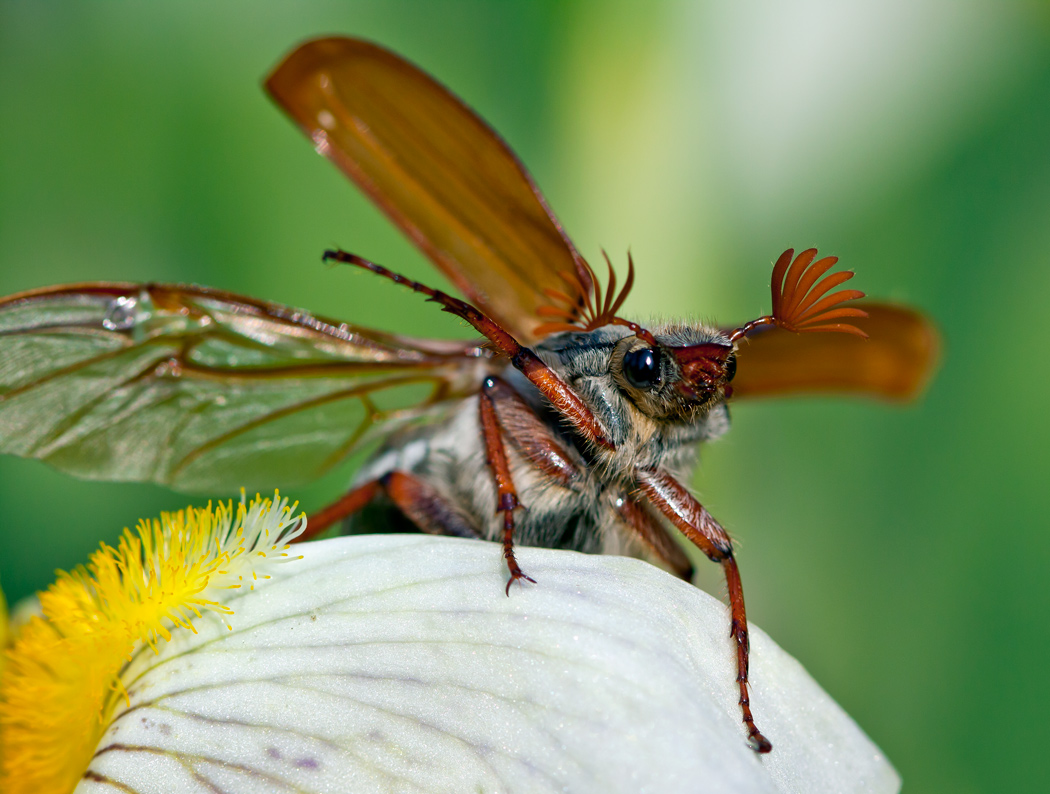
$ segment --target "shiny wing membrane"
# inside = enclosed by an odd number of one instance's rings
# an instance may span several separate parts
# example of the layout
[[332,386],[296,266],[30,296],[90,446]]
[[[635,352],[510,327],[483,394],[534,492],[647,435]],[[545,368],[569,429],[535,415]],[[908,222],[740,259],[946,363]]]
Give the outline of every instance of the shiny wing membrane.
[[344,38],[326,38],[305,42],[285,58],[265,83],[270,94],[312,140],[316,148],[349,176],[410,238],[472,302],[526,344],[537,340],[536,330],[544,321],[536,309],[566,296],[575,317],[590,286],[590,275],[521,163],[496,133],[448,89],[402,58],[370,42]]
[[488,362],[488,353],[469,344],[415,340],[325,320],[290,308],[194,286],[95,283],[44,288],[0,299],[0,452],[41,459],[62,470],[90,479],[151,481],[192,493],[289,485],[312,480],[366,442],[392,429],[449,410],[455,398],[474,391]]
[[850,323],[868,335],[867,339],[854,335],[838,333],[796,333],[779,328],[763,329],[746,337],[739,345],[737,373],[732,384],[735,397],[783,396],[793,394],[852,394],[902,401],[914,398],[924,389],[935,367],[939,350],[939,338],[932,324],[916,311],[904,307],[871,302],[856,304],[868,313],[868,318],[850,317]]

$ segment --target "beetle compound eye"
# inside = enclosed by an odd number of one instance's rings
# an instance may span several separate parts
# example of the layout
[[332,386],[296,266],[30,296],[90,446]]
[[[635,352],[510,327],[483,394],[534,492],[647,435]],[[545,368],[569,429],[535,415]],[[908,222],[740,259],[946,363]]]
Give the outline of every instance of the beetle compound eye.
[[633,387],[640,389],[647,389],[659,384],[661,379],[660,366],[660,351],[652,348],[641,348],[629,352],[625,355],[623,363],[623,372],[626,379]]
[[725,378],[726,382],[732,381],[737,371],[737,358],[734,352],[727,359],[725,365]]

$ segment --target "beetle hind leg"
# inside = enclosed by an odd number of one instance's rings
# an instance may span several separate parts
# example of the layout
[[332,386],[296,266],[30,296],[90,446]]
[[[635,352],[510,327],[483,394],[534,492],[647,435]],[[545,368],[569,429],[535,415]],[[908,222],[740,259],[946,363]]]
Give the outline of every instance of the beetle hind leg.
[[296,540],[313,538],[334,524],[361,510],[381,494],[387,496],[396,508],[421,531],[428,534],[443,535],[476,539],[481,535],[448,500],[426,481],[413,474],[396,470],[357,486],[337,501],[308,517],[307,531]]

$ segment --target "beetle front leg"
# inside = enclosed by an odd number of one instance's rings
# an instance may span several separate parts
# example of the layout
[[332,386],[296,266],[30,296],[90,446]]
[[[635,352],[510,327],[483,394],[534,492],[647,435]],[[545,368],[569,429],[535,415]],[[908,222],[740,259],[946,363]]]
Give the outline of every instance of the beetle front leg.
[[364,268],[427,296],[429,300],[440,304],[443,310],[459,317],[467,322],[490,341],[497,352],[510,359],[511,363],[531,381],[561,416],[571,423],[580,436],[596,446],[612,451],[615,447],[597,418],[582,400],[560,376],[549,367],[529,348],[521,344],[494,320],[469,303],[413,280],[354,254],[339,250],[324,251],[322,261],[336,261]]
[[518,498],[511,476],[506,450],[490,390],[495,387],[496,378],[487,379],[479,396],[479,419],[486,451],[486,458],[494,479],[497,491],[497,513],[503,512],[503,552],[510,574],[506,587],[508,597],[511,584],[522,579],[534,583],[536,581],[524,573],[517,562],[513,547],[514,518],[513,513],[519,506]]
[[737,652],[737,680],[740,690],[739,704],[753,749],[760,753],[768,753],[773,746],[761,733],[755,724],[750,707],[748,688],[749,654],[749,638],[742,584],[729,537],[721,526],[682,484],[664,472],[638,469],[635,474],[642,491],[650,503],[663,514],[710,559],[721,564],[726,578],[731,612],[731,637],[735,640]]

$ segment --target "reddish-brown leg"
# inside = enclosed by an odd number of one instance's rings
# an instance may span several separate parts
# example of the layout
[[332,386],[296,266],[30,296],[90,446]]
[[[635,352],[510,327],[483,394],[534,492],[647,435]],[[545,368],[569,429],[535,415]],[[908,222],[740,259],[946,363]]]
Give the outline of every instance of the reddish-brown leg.
[[497,513],[503,513],[503,552],[510,574],[506,587],[508,597],[511,584],[522,579],[535,583],[533,579],[524,573],[517,562],[513,548],[514,519],[512,514],[519,504],[511,476],[509,465],[492,397],[488,392],[494,379],[486,379],[482,392],[479,396],[479,418],[486,450],[486,458],[494,479],[497,491]]
[[694,572],[693,566],[680,547],[659,522],[652,517],[642,504],[628,497],[621,497],[617,506],[619,514],[627,525],[648,548],[680,578],[691,582]]
[[739,702],[750,742],[758,753],[768,753],[773,746],[759,731],[752,716],[748,691],[749,639],[743,591],[738,568],[733,555],[731,542],[726,532],[686,488],[665,472],[638,469],[636,476],[642,491],[650,503],[661,512],[712,560],[720,563],[726,576],[731,616],[731,637],[735,640],[737,651],[737,680],[740,690]]
[[573,425],[582,437],[599,446],[612,450],[616,446],[608,438],[599,421],[573,390],[530,349],[523,346],[495,321],[468,303],[398,274],[382,266],[346,251],[324,251],[323,261],[333,260],[362,267],[427,296],[429,300],[439,303],[444,310],[465,320],[491,341],[496,350],[510,359],[512,364],[524,374],[539,390],[557,411]]
[[322,533],[334,524],[363,509],[379,492],[381,487],[378,480],[372,480],[353,489],[339,499],[311,515],[307,518],[307,528],[295,541],[299,542],[309,540]]
[[492,403],[501,433],[526,460],[555,484],[567,486],[579,477],[581,470],[572,456],[517,391],[498,377],[488,377],[483,385],[483,390]]
[[424,480],[404,472],[394,471],[359,486],[308,518],[306,531],[296,539],[300,541],[314,537],[335,523],[362,509],[381,492],[385,493],[399,510],[423,532],[430,534],[475,538],[481,537],[476,529],[468,524],[464,517],[450,505],[446,499]]

